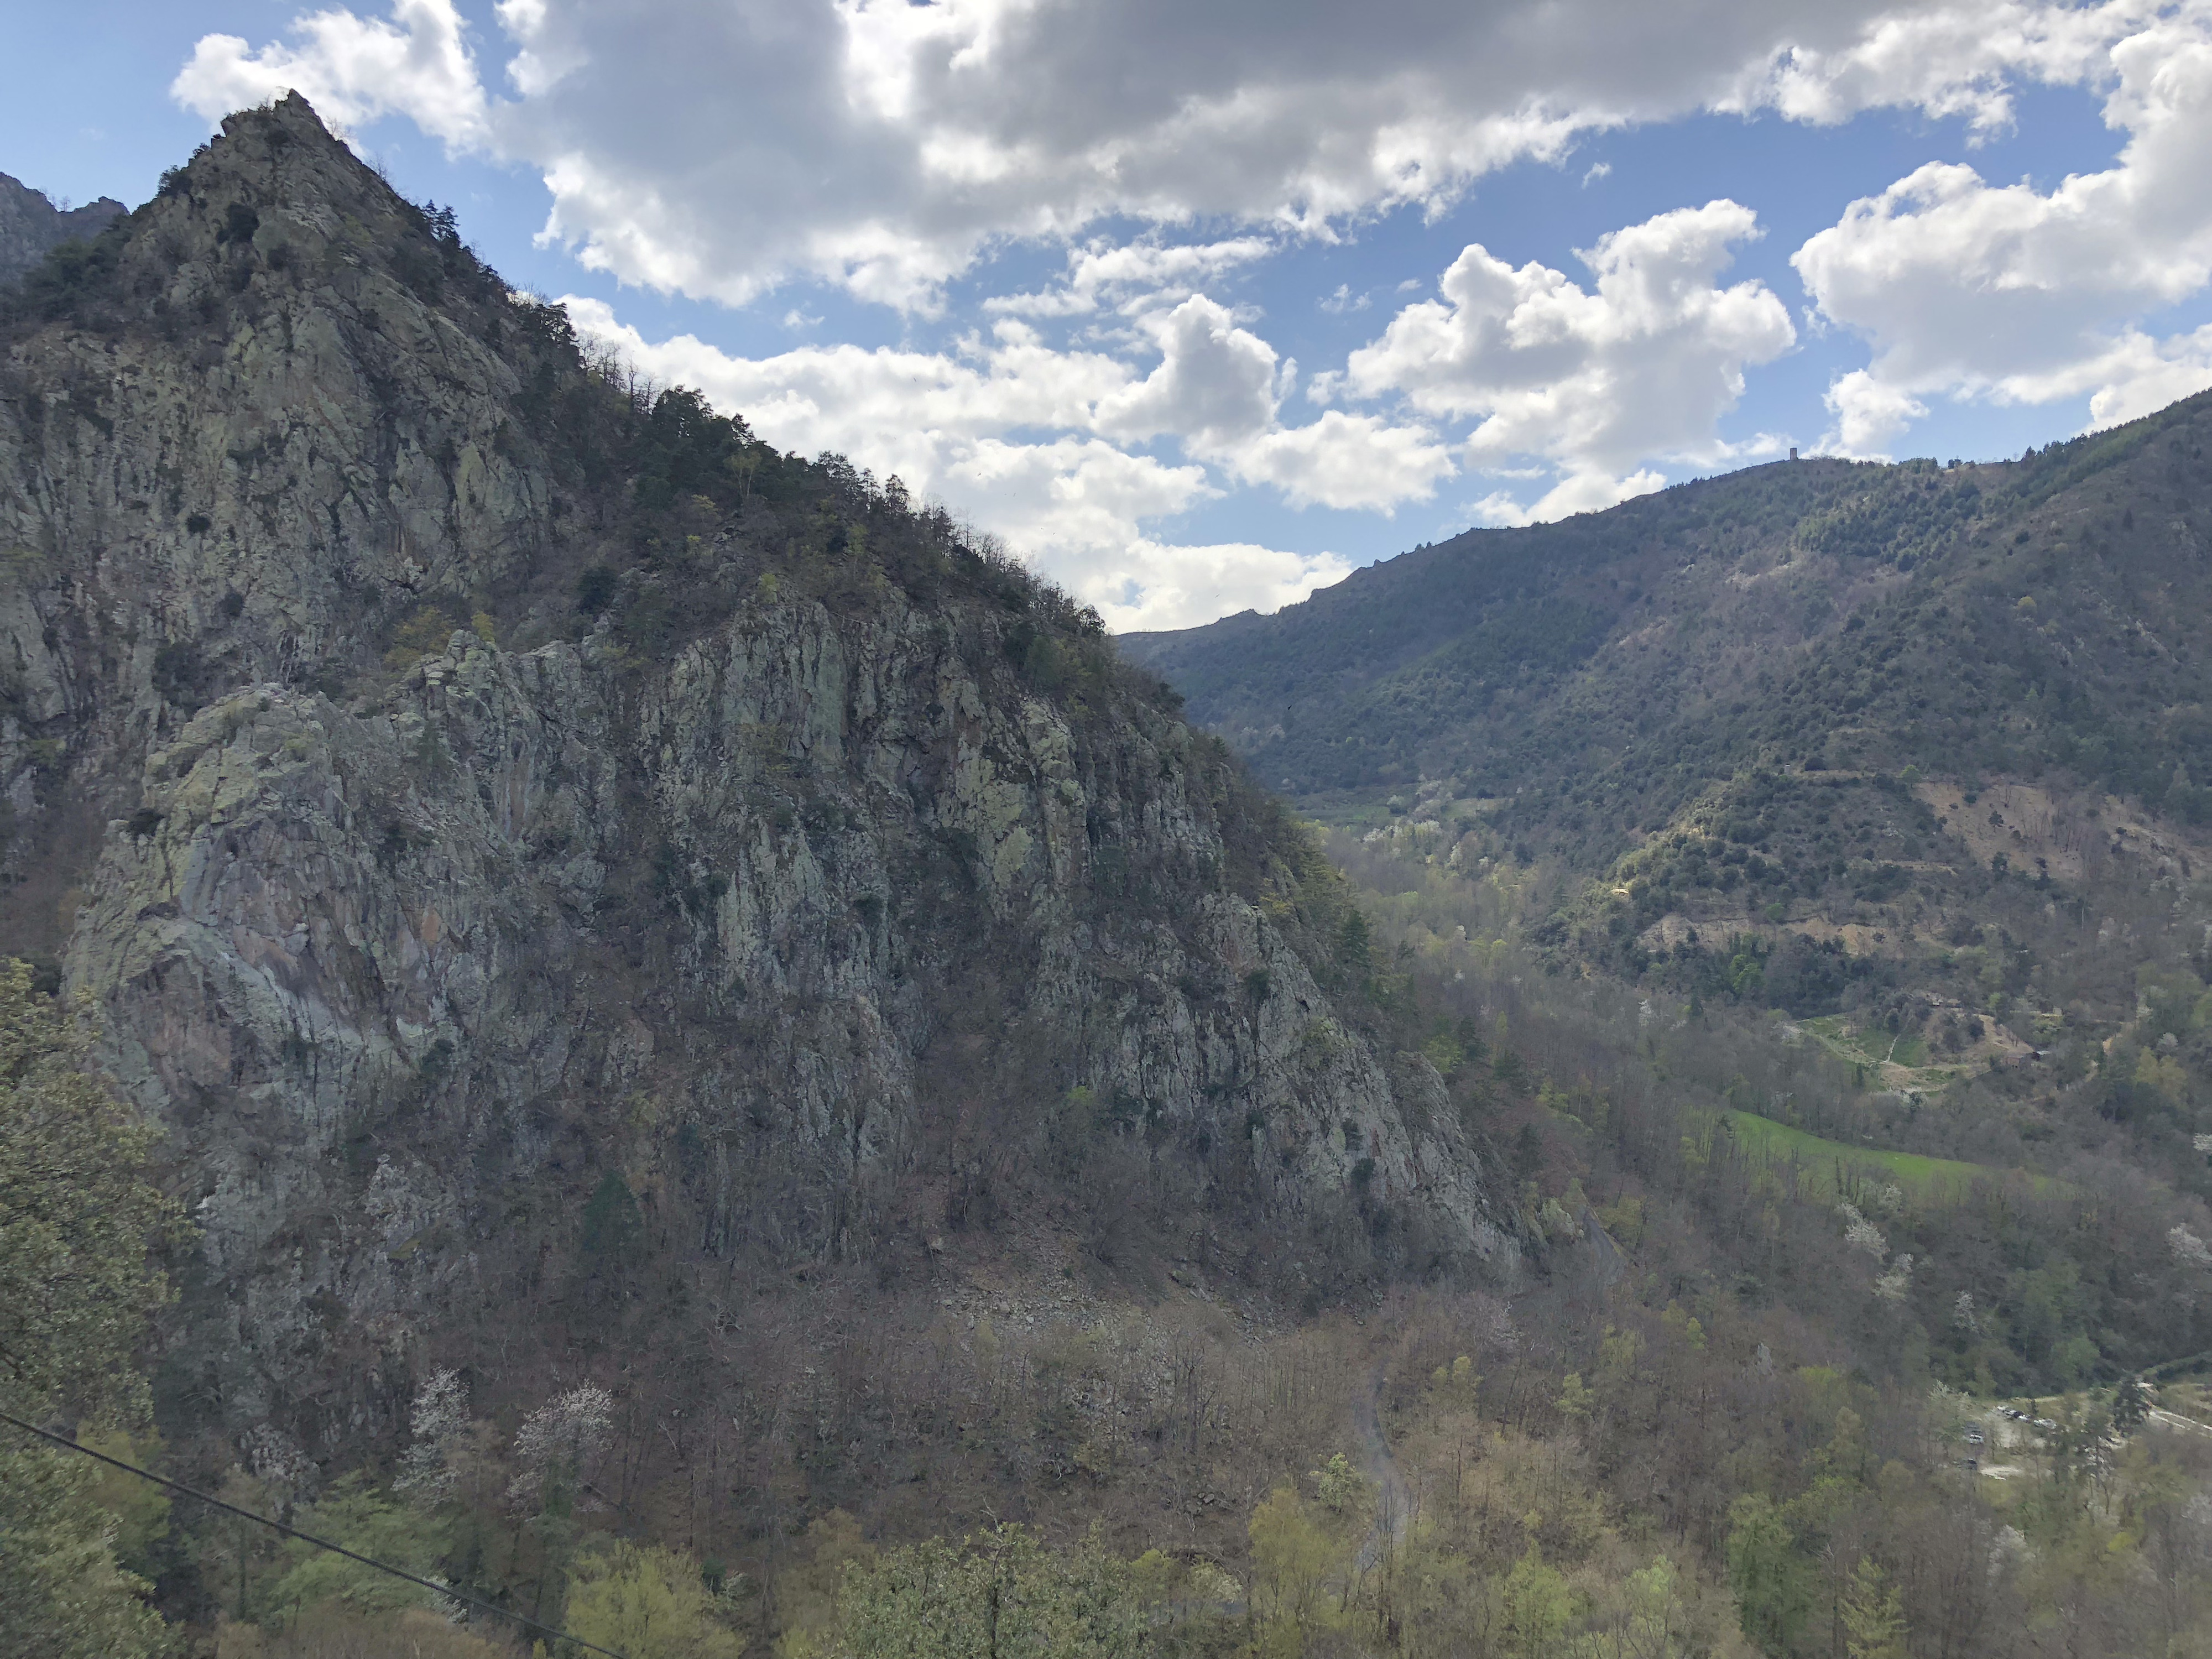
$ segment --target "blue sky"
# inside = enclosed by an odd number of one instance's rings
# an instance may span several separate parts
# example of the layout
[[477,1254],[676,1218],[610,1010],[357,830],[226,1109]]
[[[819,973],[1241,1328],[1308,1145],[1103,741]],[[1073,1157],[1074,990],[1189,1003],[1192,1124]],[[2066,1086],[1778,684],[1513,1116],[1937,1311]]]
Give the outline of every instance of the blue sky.
[[1358,7],[1157,0],[390,0],[351,10],[264,1],[106,3],[21,9],[9,27],[18,60],[48,65],[0,107],[0,167],[58,198],[142,200],[225,112],[297,86],[410,197],[453,204],[466,236],[514,283],[565,297],[586,332],[662,380],[694,382],[786,448],[836,448],[951,503],[1128,626],[1176,626],[1287,601],[1358,564],[1476,525],[1553,516],[1784,451],[1995,457],[2157,407],[2212,381],[2212,10],[2203,4],[1801,5],[1712,0],[1670,10],[1613,0],[1480,5],[1388,0]]

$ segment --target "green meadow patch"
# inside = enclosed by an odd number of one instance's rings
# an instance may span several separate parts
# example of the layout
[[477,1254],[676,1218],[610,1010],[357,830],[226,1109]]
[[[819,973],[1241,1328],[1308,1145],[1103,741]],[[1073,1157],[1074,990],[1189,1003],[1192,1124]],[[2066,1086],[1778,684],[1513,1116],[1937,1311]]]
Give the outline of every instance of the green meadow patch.
[[[2001,1182],[2011,1173],[1978,1164],[1850,1145],[1829,1139],[1746,1111],[1729,1109],[1723,1115],[1738,1145],[1754,1156],[1793,1161],[1816,1179],[1845,1170],[1863,1173],[1870,1167],[1879,1170],[1913,1197],[1964,1196],[1976,1183]],[[2059,1184],[2043,1176],[2026,1176],[2039,1192],[2057,1191]]]
[[1914,1072],[1926,1067],[1928,1060],[1927,1043],[1917,1030],[1895,1035],[1881,1030],[1855,1028],[1841,1015],[1830,1015],[1805,1019],[1799,1024],[1828,1050],[1847,1062],[1869,1067],[1879,1077],[1884,1066],[1893,1066]]

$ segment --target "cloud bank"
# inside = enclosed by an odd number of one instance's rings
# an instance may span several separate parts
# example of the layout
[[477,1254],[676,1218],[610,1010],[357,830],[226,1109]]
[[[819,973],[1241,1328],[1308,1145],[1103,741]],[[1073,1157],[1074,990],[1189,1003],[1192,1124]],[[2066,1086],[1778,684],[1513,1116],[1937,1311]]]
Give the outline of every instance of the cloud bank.
[[1710,460],[1722,453],[1712,433],[1743,392],[1745,366],[1771,361],[1795,343],[1796,334],[1782,301],[1757,281],[1717,287],[1731,245],[1757,235],[1755,215],[1733,201],[1719,200],[1609,234],[1581,257],[1596,281],[1588,292],[1557,270],[1533,263],[1514,270],[1479,246],[1468,246],[1442,277],[1442,299],[1405,307],[1377,342],[1350,356],[1348,384],[1370,398],[1397,391],[1422,412],[1478,419],[1465,447],[1473,462],[1503,467],[1529,455],[1558,464],[1565,476],[1534,509],[1493,517],[1551,516],[1604,506],[1656,486],[1656,477],[1637,465],[1656,457]]
[[[1466,480],[1466,514],[1502,524],[1599,507],[1664,483],[1668,467],[1707,467],[1779,450],[1782,435],[1723,438],[1753,373],[1804,345],[1784,295],[1727,269],[1761,230],[1753,208],[1731,199],[1653,204],[1578,253],[1585,276],[1466,245],[1430,296],[1378,314],[1366,342],[1301,375],[1235,288],[1262,267],[1359,239],[1382,214],[1445,215],[1498,168],[1528,160],[1559,162],[1597,135],[1705,112],[1838,128],[1870,109],[1909,109],[1991,139],[2010,130],[2025,86],[2087,88],[2127,143],[2115,165],[2051,186],[1992,184],[1960,161],[1926,165],[1846,210],[1792,257],[1823,338],[1864,340],[1865,367],[1836,372],[1825,393],[1831,447],[1882,453],[1942,400],[2085,401],[2093,421],[2122,420],[2212,381],[2212,331],[2160,320],[2212,280],[2212,0],[1884,4],[1865,0],[1694,0],[1686,9],[1614,0],[1399,0],[1291,9],[1241,0],[496,0],[489,26],[473,32],[451,0],[396,0],[379,16],[335,8],[301,16],[277,41],[208,35],[175,78],[173,96],[210,118],[296,87],[342,127],[403,117],[450,149],[533,169],[552,198],[542,239],[625,284],[741,307],[788,285],[826,284],[890,309],[935,344],[873,350],[831,343],[747,360],[685,336],[647,342],[601,301],[574,302],[579,324],[660,378],[693,381],[786,448],[836,450],[943,497],[1028,550],[1121,626],[1175,626],[1248,605],[1269,609],[1343,573],[1342,558],[1236,544],[1180,545],[1162,525],[1243,490],[1292,508],[1389,515]],[[1040,285],[953,304],[954,285],[1012,245],[1061,248],[1066,266]],[[1316,301],[1344,320],[1390,290],[1388,279]],[[1617,183],[1602,162],[1580,172],[1584,188]]]
[[1243,0],[1135,0],[1109,8],[1064,0],[498,0],[506,94],[493,94],[453,0],[396,0],[387,20],[334,9],[300,19],[288,40],[255,47],[232,35],[207,36],[176,82],[175,95],[209,118],[295,86],[343,121],[401,112],[450,144],[475,146],[538,168],[555,197],[548,232],[627,282],[740,304],[794,276],[822,278],[887,304],[924,307],[987,246],[1005,237],[1073,237],[1109,217],[1176,228],[1213,218],[1325,238],[1357,216],[1401,205],[1440,211],[1486,173],[1529,156],[1556,158],[1586,133],[1712,108],[1829,123],[1892,105],[2002,125],[2016,78],[2070,82],[2101,72],[2100,56],[2154,12],[2141,4],[1894,7],[1858,0],[1702,0],[1685,9],[1616,0],[1468,5],[1462,0],[1395,0],[1291,10]]

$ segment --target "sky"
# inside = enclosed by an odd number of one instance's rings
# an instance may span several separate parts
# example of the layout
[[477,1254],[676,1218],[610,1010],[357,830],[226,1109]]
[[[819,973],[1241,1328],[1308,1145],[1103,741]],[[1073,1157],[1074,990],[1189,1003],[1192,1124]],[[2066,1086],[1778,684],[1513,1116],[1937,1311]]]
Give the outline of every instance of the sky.
[[1181,627],[1293,602],[1361,564],[1474,527],[1546,520],[1789,453],[1993,459],[2151,411],[2212,380],[2212,3],[1880,4],[1842,0],[391,0],[353,9],[283,0],[5,0],[16,75],[0,114],[0,168],[62,201],[140,200],[230,112],[297,89],[410,198],[453,205],[463,234],[511,283],[566,302],[583,334],[662,383],[693,385],[785,451],[837,451],[997,535],[1123,629]]

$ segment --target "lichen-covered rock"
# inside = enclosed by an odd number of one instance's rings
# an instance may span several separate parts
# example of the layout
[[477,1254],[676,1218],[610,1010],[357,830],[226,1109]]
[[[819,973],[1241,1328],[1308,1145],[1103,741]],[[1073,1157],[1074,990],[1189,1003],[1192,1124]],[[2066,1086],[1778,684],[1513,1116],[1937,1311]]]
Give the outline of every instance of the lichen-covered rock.
[[[1190,1193],[1286,1234],[1329,1206],[1385,1206],[1444,1254],[1510,1258],[1477,1154],[1424,1061],[1383,1061],[1316,979],[1327,880],[1169,701],[1082,631],[1050,622],[1013,574],[923,537],[895,491],[817,490],[794,460],[781,497],[685,495],[641,519],[652,477],[619,476],[574,433],[616,391],[563,361],[557,328],[495,287],[330,139],[298,100],[244,118],[123,230],[82,313],[18,323],[0,416],[1,668],[9,677],[0,750],[17,809],[16,885],[69,895],[68,976],[98,998],[122,1086],[166,1122],[203,1234],[166,1377],[240,1426],[272,1417],[311,1444],[386,1413],[426,1331],[450,1347],[544,1295],[605,1229],[586,1212],[611,1178],[656,1249],[687,1260],[886,1255],[1051,1190],[1050,1169],[1118,1145],[1188,1171]],[[0,914],[13,949],[36,948],[35,917]]]

